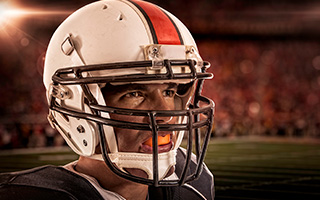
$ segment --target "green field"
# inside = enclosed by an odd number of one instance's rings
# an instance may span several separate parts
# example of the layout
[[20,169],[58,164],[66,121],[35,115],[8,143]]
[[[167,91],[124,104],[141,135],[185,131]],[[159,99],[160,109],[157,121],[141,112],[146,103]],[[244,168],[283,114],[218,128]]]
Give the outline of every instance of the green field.
[[[214,173],[216,189],[216,199],[302,199],[300,200],[320,199],[320,143],[313,140],[304,141],[298,140],[268,139],[245,139],[213,139],[210,144],[206,157],[206,162],[210,170]],[[21,150],[9,151],[0,151],[0,172],[15,171],[46,164],[51,164],[58,165],[68,163],[78,157],[67,148],[61,148],[59,149]]]

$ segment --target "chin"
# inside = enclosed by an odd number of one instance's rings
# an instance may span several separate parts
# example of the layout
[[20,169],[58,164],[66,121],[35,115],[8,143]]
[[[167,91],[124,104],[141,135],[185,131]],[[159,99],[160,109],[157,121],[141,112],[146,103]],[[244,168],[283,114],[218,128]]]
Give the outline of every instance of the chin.
[[[126,171],[130,174],[134,176],[136,176],[142,178],[148,179],[148,176],[146,172],[140,169],[132,168],[125,168]],[[174,173],[175,167],[173,166],[171,167],[170,168],[164,178],[166,178],[170,176]]]
[[126,171],[130,174],[134,176],[140,177],[142,178],[146,178],[147,180],[148,176],[147,173],[144,171],[140,169],[132,168],[125,168]]

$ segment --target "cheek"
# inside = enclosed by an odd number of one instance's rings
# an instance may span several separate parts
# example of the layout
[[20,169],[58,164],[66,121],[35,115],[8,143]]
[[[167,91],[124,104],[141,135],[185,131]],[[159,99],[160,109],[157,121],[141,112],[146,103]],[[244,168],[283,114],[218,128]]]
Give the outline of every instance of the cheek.
[[133,116],[126,115],[114,114],[110,114],[110,118],[114,120],[116,120],[124,122],[130,122],[143,123],[147,122],[147,117]]
[[151,134],[149,134],[144,131],[127,129],[115,128],[115,130],[118,146],[119,151],[124,152],[138,152],[141,144],[143,142],[144,138],[148,137]]
[[168,109],[169,110],[175,110],[176,107],[174,98],[171,98],[166,101],[166,106]]
[[[116,135],[118,146],[119,151],[126,152],[134,152],[138,151],[140,145],[139,136],[139,130],[126,129],[122,128],[116,128],[115,126],[114,130]],[[143,122],[143,118],[142,117],[130,116],[114,114],[110,114],[111,119],[120,121],[129,122],[141,123]]]
[[126,129],[115,128],[115,131],[118,144],[119,151],[125,152],[128,151],[132,151],[136,149],[136,145],[139,143],[135,140],[137,140],[137,132],[136,130],[132,130]]

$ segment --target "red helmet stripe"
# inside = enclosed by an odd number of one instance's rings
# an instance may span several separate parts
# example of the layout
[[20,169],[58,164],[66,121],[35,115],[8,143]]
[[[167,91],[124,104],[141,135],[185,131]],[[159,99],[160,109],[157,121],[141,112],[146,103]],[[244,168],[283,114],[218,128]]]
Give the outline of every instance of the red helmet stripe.
[[134,0],[130,1],[136,5],[143,14],[147,21],[149,25],[153,38],[155,44],[166,44],[179,45],[183,44],[183,41],[180,33],[176,25],[170,17],[163,11],[157,6],[151,3],[143,1]]

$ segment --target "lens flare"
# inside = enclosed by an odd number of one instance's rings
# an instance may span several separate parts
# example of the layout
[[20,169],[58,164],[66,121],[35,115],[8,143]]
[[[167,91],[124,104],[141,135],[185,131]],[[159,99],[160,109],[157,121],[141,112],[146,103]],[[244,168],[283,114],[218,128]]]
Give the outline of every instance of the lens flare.
[[0,2],[0,27],[2,27],[6,24],[11,24],[15,22],[16,20],[21,19],[25,17],[35,17],[42,16],[40,17],[47,16],[58,16],[56,15],[65,16],[70,14],[74,11],[70,10],[51,10],[43,9],[27,8],[12,4],[12,2],[6,1],[4,2]]
[[0,2],[0,26],[4,23],[6,18],[8,14],[9,8],[8,9],[8,4],[5,2]]

